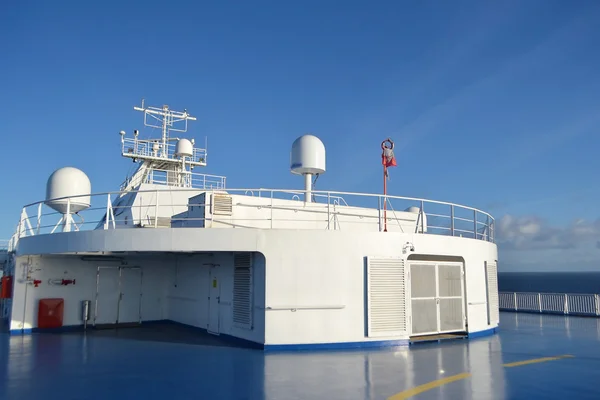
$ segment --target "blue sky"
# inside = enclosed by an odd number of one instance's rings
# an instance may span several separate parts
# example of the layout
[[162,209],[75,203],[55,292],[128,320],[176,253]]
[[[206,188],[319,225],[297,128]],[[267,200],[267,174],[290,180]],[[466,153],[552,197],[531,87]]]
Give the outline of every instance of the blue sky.
[[189,134],[201,141],[208,136],[208,173],[226,175],[229,187],[261,187],[300,188],[303,182],[289,173],[289,147],[296,137],[309,131],[323,139],[328,151],[328,172],[319,179],[319,189],[381,192],[380,141],[390,135],[397,143],[398,168],[392,171],[389,194],[437,199],[470,205],[493,213],[499,224],[501,260],[504,270],[600,269],[599,137],[600,113],[600,1],[527,1],[492,2],[400,1],[318,1],[160,2],[9,2],[0,15],[0,41],[2,45],[0,115],[2,121],[4,188],[0,197],[0,237],[8,238],[14,230],[22,204],[44,199],[46,178],[57,168],[71,164],[90,175],[94,191],[115,191],[133,164],[120,156],[119,130],[141,129],[141,115],[131,108],[145,98],[148,104],[185,108],[198,117]]

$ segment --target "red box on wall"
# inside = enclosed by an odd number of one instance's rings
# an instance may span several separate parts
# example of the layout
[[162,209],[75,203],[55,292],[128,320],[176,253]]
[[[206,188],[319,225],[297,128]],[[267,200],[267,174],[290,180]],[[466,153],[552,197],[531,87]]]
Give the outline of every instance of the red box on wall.
[[47,328],[55,328],[62,327],[63,323],[64,303],[64,299],[60,298],[55,298],[51,299],[39,299],[38,318],[38,328],[42,329]]
[[12,298],[12,276],[3,276],[0,280],[0,298],[6,299],[11,298]]

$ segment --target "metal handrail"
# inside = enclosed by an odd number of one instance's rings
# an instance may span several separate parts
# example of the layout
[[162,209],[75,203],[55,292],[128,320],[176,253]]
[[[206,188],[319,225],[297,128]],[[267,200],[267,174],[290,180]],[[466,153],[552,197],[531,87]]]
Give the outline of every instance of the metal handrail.
[[499,292],[499,308],[503,311],[545,313],[569,315],[579,315],[596,316],[600,317],[600,294],[576,293],[553,293],[531,292]]
[[[335,220],[341,216],[356,217],[356,223],[378,223],[381,231],[381,212],[373,213],[380,210],[384,201],[405,201],[418,208],[416,221],[417,225],[412,232],[436,234],[450,236],[465,236],[494,243],[495,235],[495,220],[490,214],[475,208],[447,202],[408,197],[349,192],[317,191],[312,192],[315,202],[309,203],[300,200],[303,191],[279,189],[208,189],[169,187],[163,190],[116,191],[57,198],[52,200],[67,200],[68,208],[75,199],[83,197],[90,197],[91,207],[76,214],[82,221],[68,221],[77,230],[89,226],[103,224],[104,229],[115,228],[120,221],[119,216],[124,209],[131,208],[135,219],[139,214],[142,221],[141,208],[155,210],[153,216],[148,215],[143,218],[153,218],[155,228],[160,218],[158,209],[168,210],[164,218],[172,220],[179,219],[193,219],[186,216],[182,218],[180,214],[188,209],[190,198],[204,191],[210,194],[228,192],[226,193],[264,199],[259,205],[241,201],[233,207],[254,207],[258,209],[271,209],[270,216],[263,214],[259,220],[270,220],[273,228],[273,210],[290,210],[308,212],[322,215],[328,229],[340,229],[339,223],[330,224],[329,221]],[[17,238],[43,233],[46,228],[52,228],[62,215],[45,205],[45,200],[24,205],[18,227]],[[130,192],[155,194],[152,204],[130,206],[116,204],[112,201]],[[235,213],[230,219],[219,221],[213,217],[212,221],[225,223],[240,227],[248,226],[241,221],[254,221],[258,219],[236,217]],[[189,193],[188,202],[180,204],[173,203],[171,195],[178,192]],[[406,212],[400,212],[398,216],[388,213],[388,221],[414,221],[406,218]],[[366,202],[373,205],[377,200],[377,208],[362,204],[350,205],[346,198],[350,196],[357,197],[357,203]],[[296,198],[297,203],[273,204],[274,199],[291,201]],[[167,195],[167,204],[160,204],[160,197]],[[100,218],[89,217],[94,211],[101,213]],[[46,222],[51,214],[55,220],[51,225]],[[457,212],[471,214],[471,218],[457,215]],[[436,206],[446,207],[445,211],[434,210]],[[302,222],[299,218],[287,220]],[[426,212],[433,207],[434,212]],[[428,221],[424,227],[426,217]]]
[[[129,177],[122,182],[120,186],[120,191],[126,191],[126,187],[135,187],[143,183],[164,185],[169,183],[169,179],[168,174],[172,173],[173,171],[165,169],[149,168],[144,175],[133,176]],[[185,176],[189,181],[189,188],[194,189],[224,189],[226,186],[226,176],[213,175],[193,172],[186,172]]]

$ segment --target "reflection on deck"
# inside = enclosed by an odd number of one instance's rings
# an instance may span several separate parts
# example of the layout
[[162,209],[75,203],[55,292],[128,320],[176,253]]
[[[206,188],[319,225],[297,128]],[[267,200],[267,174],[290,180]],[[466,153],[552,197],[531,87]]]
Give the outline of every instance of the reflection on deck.
[[[213,337],[201,337],[177,327],[146,327],[129,329],[119,333],[107,331],[85,335],[80,333],[15,336],[0,333],[0,399],[57,399],[72,398],[107,399],[117,393],[123,398],[131,398],[282,399],[386,399],[420,385],[466,372],[470,373],[469,377],[428,389],[415,399],[469,399],[600,398],[596,383],[600,378],[600,320],[593,318],[501,313],[501,334],[473,340],[445,341],[406,348],[360,351],[285,353],[266,354],[260,351],[222,345]],[[573,355],[551,361],[516,365],[509,368],[506,364],[558,355]]]

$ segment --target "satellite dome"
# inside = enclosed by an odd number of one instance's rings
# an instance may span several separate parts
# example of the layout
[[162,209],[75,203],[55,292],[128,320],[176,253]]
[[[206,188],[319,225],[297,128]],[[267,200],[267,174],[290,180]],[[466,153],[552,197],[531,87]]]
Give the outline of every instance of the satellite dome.
[[304,174],[323,174],[326,170],[326,153],[324,144],[320,139],[313,135],[308,134],[300,137],[295,140],[292,145],[290,168],[292,173],[301,175]]
[[191,141],[187,139],[183,138],[184,139],[179,139],[176,144],[175,151],[175,155],[179,157],[184,156],[188,157],[192,157],[193,155],[193,145]]
[[[87,175],[82,171],[73,167],[63,167],[53,172],[50,176],[47,182],[45,204],[58,212],[65,214],[69,211],[71,213],[75,213],[90,207],[91,201],[90,197],[91,191],[91,183]],[[70,199],[70,208],[68,205]]]

